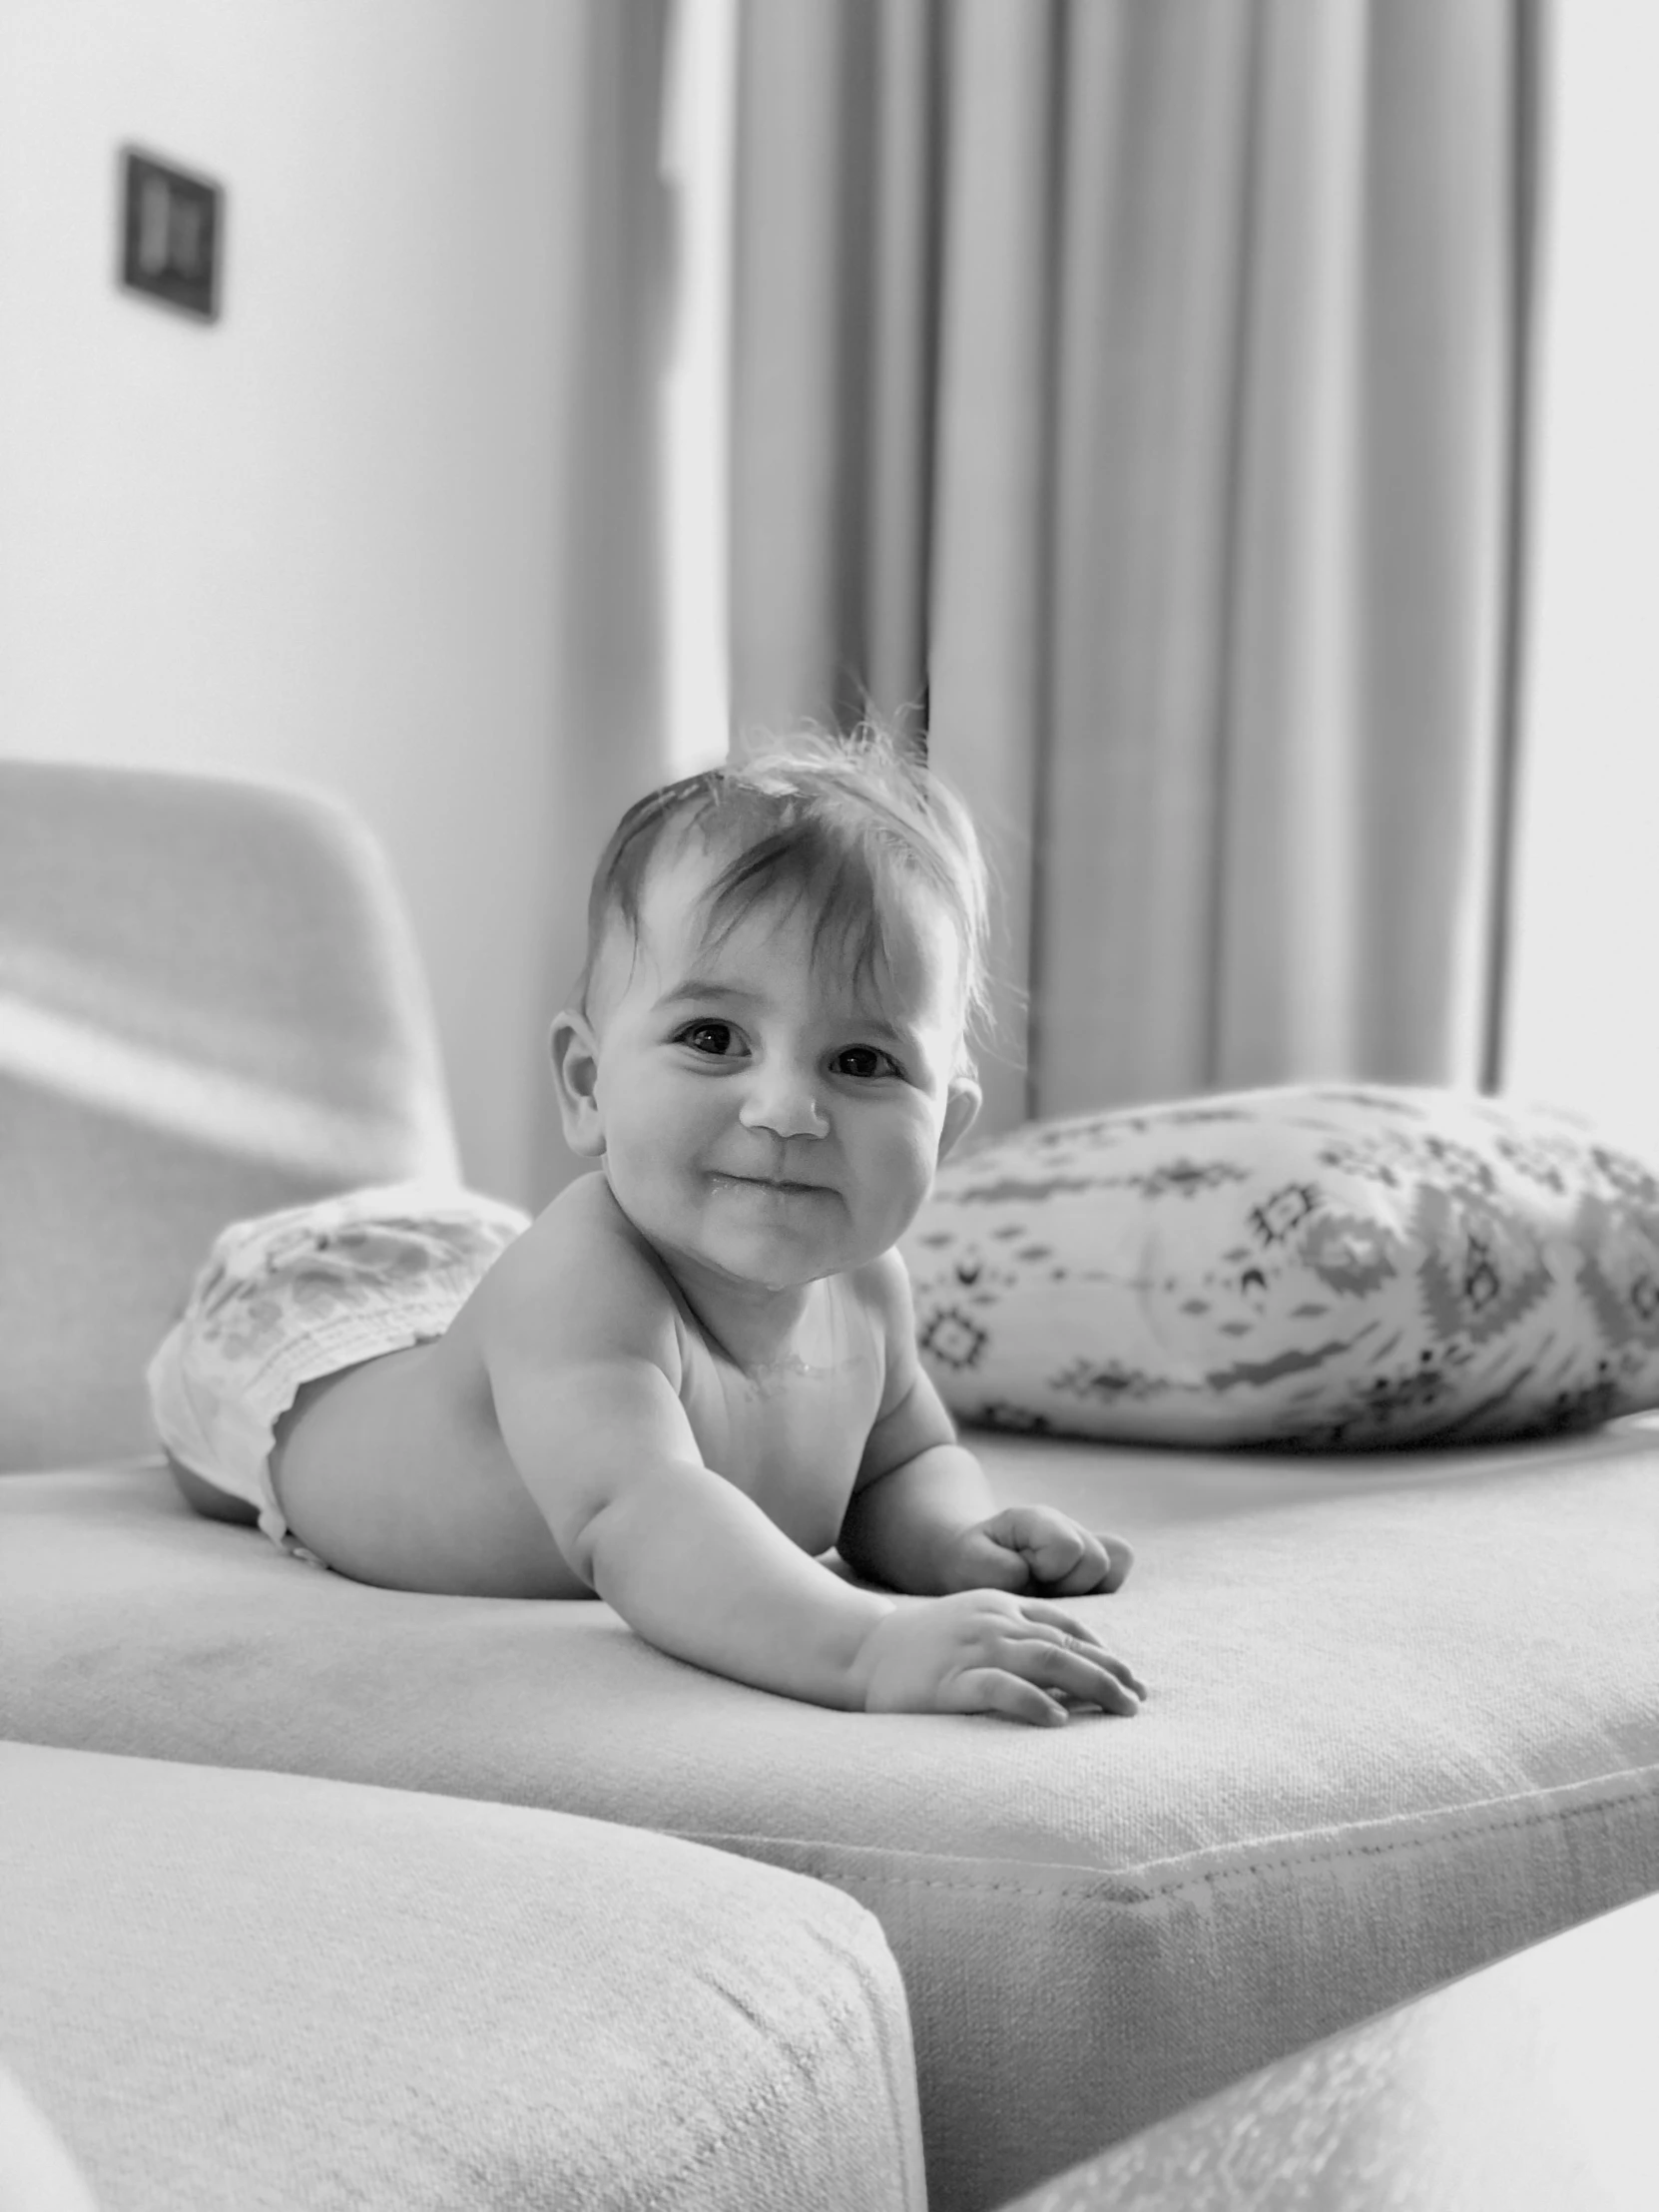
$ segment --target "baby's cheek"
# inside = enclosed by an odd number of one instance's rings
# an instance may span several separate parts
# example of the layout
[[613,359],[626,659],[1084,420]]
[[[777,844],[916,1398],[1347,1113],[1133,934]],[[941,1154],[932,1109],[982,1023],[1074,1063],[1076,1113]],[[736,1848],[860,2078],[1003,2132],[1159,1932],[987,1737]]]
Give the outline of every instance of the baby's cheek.
[[927,1196],[936,1169],[937,1140],[929,1130],[922,1129],[907,1133],[906,1142],[894,1146],[889,1156],[885,1181],[895,1209],[903,1213],[905,1225]]

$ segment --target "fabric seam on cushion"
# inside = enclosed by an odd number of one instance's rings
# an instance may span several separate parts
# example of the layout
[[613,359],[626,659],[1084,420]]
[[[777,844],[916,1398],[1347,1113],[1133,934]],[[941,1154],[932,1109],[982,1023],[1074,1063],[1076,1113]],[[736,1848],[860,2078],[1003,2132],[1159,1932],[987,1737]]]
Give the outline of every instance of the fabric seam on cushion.
[[[784,2100],[781,2086],[774,2077],[763,2078],[738,2114],[692,2150],[642,2203],[643,2212],[674,2203],[677,2192],[689,2177],[701,2171],[730,2143],[735,2130]],[[840,2006],[829,2024],[830,2033],[814,2037],[812,2052],[804,2052],[790,2041],[778,2046],[802,2075],[810,2081],[812,2069],[807,2060],[824,2048],[841,2048],[846,2027],[855,2021],[859,2008],[851,2003]],[[884,2063],[880,2069],[888,2105],[889,2133],[896,2145],[905,2143],[904,2113],[895,2102],[888,2068]],[[902,2174],[904,2207],[918,2208],[907,2163]]]
[[[1064,1886],[1073,1895],[1090,1895],[1103,1904],[1130,1906],[1155,1904],[1228,1881],[1301,1866],[1312,1867],[1365,1858],[1383,1858],[1447,1843],[1456,1843],[1505,1831],[1515,1833],[1639,1804],[1652,1790],[1635,1791],[1551,1810],[1529,1810],[1518,1816],[1438,1830],[1431,1836],[1416,1835],[1374,1844],[1347,1843],[1336,1849],[1296,1851],[1213,1869],[1163,1885],[1128,1888],[1120,1875],[1091,1876],[1087,1869],[1070,1869],[1053,1862],[1031,1862],[1052,1872],[1075,1874],[1079,1879]],[[1027,1884],[1011,1881],[877,1873],[855,1870],[814,1876],[843,1886],[959,1890],[986,1894],[1027,1892]],[[708,1832],[672,1831],[685,1840],[723,1849],[743,1844],[776,1848],[781,1839],[724,1837]],[[802,1842],[801,1848],[814,1853],[835,1848]],[[1659,1780],[1659,1768],[1634,1771]]]

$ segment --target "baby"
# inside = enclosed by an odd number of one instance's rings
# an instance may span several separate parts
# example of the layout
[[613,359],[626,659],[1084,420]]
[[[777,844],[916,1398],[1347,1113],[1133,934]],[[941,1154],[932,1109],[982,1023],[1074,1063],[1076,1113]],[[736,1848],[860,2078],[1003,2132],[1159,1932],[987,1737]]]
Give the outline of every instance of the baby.
[[[1144,1688],[1057,1599],[1119,1587],[1130,1548],[1042,1505],[998,1509],[917,1361],[906,1275],[896,1245],[980,1101],[963,1041],[983,991],[984,874],[970,823],[947,789],[878,736],[784,743],[661,790],[627,813],[600,861],[590,902],[588,959],[573,1005],[555,1020],[550,1049],[566,1139],[597,1164],[534,1220],[465,1192],[402,1185],[294,1209],[228,1229],[149,1373],[157,1424],[183,1489],[201,1511],[255,1519],[282,1546],[360,1581],[411,1591],[544,1598],[602,1597],[663,1652],[765,1690],[845,1710],[990,1712],[1035,1725],[1064,1723],[1070,1700],[1132,1715]],[[858,1582],[822,1563],[833,1546]]]

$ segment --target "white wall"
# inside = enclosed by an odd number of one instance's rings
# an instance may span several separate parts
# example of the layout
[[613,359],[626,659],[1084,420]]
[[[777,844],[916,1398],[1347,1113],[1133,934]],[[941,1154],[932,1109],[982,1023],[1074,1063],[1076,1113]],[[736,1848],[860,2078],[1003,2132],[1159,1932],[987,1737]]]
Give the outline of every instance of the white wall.
[[1650,1148],[1659,1147],[1659,1020],[1655,1020],[1655,884],[1659,879],[1659,283],[1651,245],[1659,222],[1659,140],[1651,116],[1659,71],[1659,12],[1646,0],[1576,0],[1550,12],[1549,193],[1530,627],[1513,966],[1504,1088],[1582,1110]]
[[[467,1172],[482,1188],[531,1201],[550,1178],[542,1034],[576,947],[547,937],[560,844],[554,754],[560,445],[555,415],[578,263],[573,163],[579,10],[547,0],[0,0],[0,752],[169,765],[300,779],[343,793],[381,834],[404,886],[433,983]],[[209,328],[124,292],[114,282],[117,148],[127,141],[223,181],[229,193],[223,319]]]

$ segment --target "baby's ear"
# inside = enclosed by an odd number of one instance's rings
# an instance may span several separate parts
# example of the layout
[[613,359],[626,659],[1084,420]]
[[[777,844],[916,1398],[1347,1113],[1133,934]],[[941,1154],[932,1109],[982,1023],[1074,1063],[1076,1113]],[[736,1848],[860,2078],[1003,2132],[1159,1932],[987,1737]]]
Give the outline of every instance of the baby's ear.
[[556,1017],[550,1034],[549,1047],[565,1143],[580,1157],[599,1158],[606,1150],[596,1090],[598,1067],[597,1043],[585,1015],[567,1008]]
[[950,1080],[937,1155],[940,1164],[972,1125],[979,1111],[982,1095],[979,1085],[971,1076],[959,1075]]

